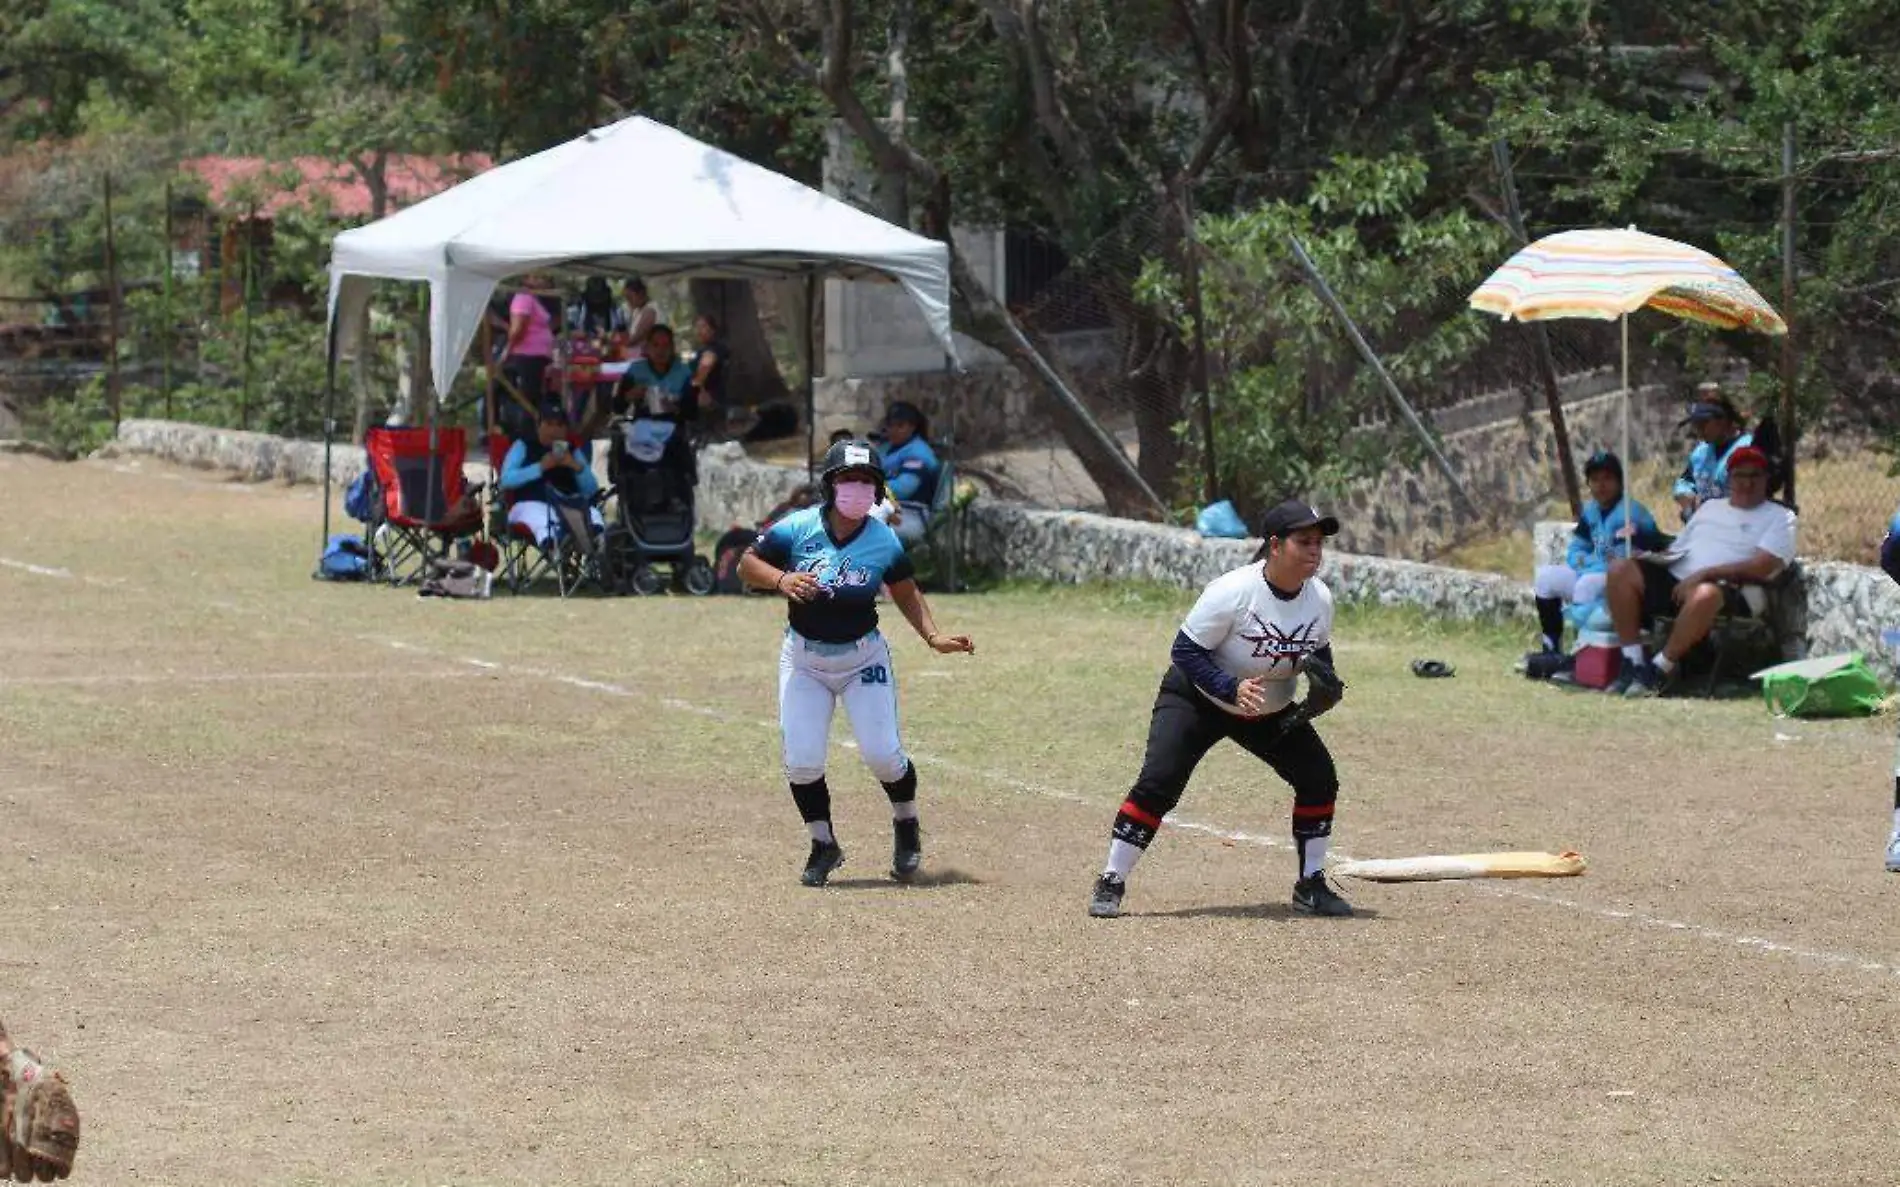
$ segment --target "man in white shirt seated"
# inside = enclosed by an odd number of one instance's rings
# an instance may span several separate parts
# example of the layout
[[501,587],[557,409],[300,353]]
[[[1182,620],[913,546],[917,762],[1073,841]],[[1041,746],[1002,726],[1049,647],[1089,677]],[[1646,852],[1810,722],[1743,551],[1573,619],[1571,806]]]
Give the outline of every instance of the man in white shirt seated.
[[[1761,614],[1768,604],[1763,584],[1774,580],[1796,556],[1796,516],[1789,508],[1767,500],[1769,461],[1759,449],[1744,445],[1728,455],[1729,496],[1705,501],[1666,553],[1614,560],[1608,573],[1606,597],[1623,652],[1620,676],[1608,691],[1634,697],[1657,696],[1673,678],[1684,655],[1708,634],[1721,611],[1750,616]],[[1653,617],[1672,613],[1676,619],[1663,649],[1651,663],[1645,660],[1640,640],[1641,627]]]

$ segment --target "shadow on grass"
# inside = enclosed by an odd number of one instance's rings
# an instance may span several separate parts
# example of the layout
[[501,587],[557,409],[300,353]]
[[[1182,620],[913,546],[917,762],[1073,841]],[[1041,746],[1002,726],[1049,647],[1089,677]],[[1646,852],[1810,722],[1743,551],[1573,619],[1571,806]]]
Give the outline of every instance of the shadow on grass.
[[886,874],[874,877],[832,878],[826,885],[831,888],[846,889],[925,889],[937,887],[967,885],[982,885],[982,880],[972,875],[956,869],[921,871],[908,881],[899,881]]
[[1355,906],[1353,916],[1348,918],[1323,919],[1299,913],[1287,902],[1259,903],[1202,906],[1152,912],[1130,911],[1125,914],[1132,918],[1216,918],[1249,919],[1279,922],[1310,922],[1317,926],[1329,924],[1351,924],[1358,921],[1377,920],[1382,913],[1365,907]]

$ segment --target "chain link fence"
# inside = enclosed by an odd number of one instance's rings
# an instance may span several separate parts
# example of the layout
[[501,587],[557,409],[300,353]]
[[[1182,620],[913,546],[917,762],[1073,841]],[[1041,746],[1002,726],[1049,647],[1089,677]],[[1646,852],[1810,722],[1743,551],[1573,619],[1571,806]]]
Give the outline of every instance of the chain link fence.
[[[1137,207],[1084,251],[1066,254],[1027,234],[1011,242],[1010,298],[1016,316],[1155,485],[1171,494],[1179,523],[1217,496],[1232,498],[1249,514],[1280,487],[1378,511],[1379,528],[1357,542],[1383,554],[1529,574],[1530,523],[1574,517],[1549,427],[1552,380],[1568,429],[1570,458],[1580,492],[1584,459],[1599,449],[1622,451],[1623,343],[1614,322],[1554,321],[1534,328],[1464,312],[1467,295],[1513,248],[1411,294],[1411,314],[1394,318],[1347,283],[1337,290],[1477,506],[1477,514],[1456,514],[1435,463],[1335,318],[1324,322],[1330,346],[1287,362],[1284,342],[1224,338],[1210,313],[1203,383],[1191,321],[1155,320],[1135,281],[1158,263],[1185,274],[1187,259],[1169,250],[1178,227],[1160,203]],[[1890,443],[1900,422],[1900,397],[1878,358],[1811,357],[1799,315],[1795,309],[1798,444],[1795,475],[1804,556],[1870,564],[1900,495]],[[1671,488],[1696,440],[1680,423],[1699,383],[1717,381],[1753,431],[1766,416],[1783,421],[1779,342],[1713,332],[1646,310],[1631,316],[1627,369],[1635,396],[1629,469],[1632,490],[1667,528],[1679,522]],[[1346,410],[1349,428],[1328,438],[1329,449],[1371,449],[1377,464],[1348,479],[1314,478],[1297,486],[1243,468],[1261,440],[1296,430],[1286,417],[1247,417],[1234,408],[1261,359],[1294,368],[1309,411],[1335,405]],[[1054,433],[969,459],[1005,493],[1057,508],[1099,510],[1104,500],[1088,471]],[[1313,299],[1289,250],[1271,271],[1226,258],[1206,243],[1191,245],[1202,285],[1266,305]],[[1429,322],[1471,318],[1473,340],[1462,354],[1423,365],[1413,359]],[[1830,294],[1863,320],[1891,319],[1900,273],[1890,280]],[[1778,228],[1766,223],[1712,228],[1704,245],[1721,252],[1723,241],[1758,241]],[[1804,285],[1825,286],[1829,260],[1798,251],[1795,268]],[[1778,266],[1749,278],[1779,306]],[[1538,359],[1537,337],[1548,343],[1549,371]]]
[[[1518,571],[1529,566],[1526,524],[1571,515],[1565,484],[1548,441],[1547,382],[1533,336],[1544,337],[1569,430],[1573,468],[1597,448],[1620,448],[1621,343],[1614,323],[1551,322],[1538,331],[1461,314],[1467,294],[1500,259],[1474,260],[1467,273],[1421,282],[1395,317],[1377,294],[1335,277],[1335,288],[1483,514],[1453,515],[1433,461],[1335,317],[1323,315],[1289,250],[1264,267],[1189,236],[1185,202],[1160,199],[1134,204],[1089,243],[1066,251],[1027,230],[1005,234],[1006,297],[1017,319],[1182,523],[1215,498],[1232,498],[1249,517],[1276,491],[1291,490],[1375,510],[1382,526],[1365,544],[1388,554]],[[22,433],[76,452],[98,443],[118,418],[153,415],[307,437],[323,431],[323,263],[334,224],[320,212],[260,211],[259,201],[215,207],[168,168],[128,176],[63,172],[58,195],[10,195],[2,220],[10,247],[0,268],[0,422],[0,433]],[[1900,423],[1900,393],[1873,338],[1865,348],[1816,350],[1796,308],[1799,434],[1796,486],[1806,555],[1868,563],[1900,497],[1888,444]],[[1658,313],[1631,319],[1630,378],[1645,393],[1630,470],[1633,490],[1666,524],[1674,516],[1669,488],[1692,443],[1676,424],[1698,381],[1717,379],[1754,424],[1780,407],[1779,346],[1690,328]],[[1026,433],[960,463],[1002,494],[1057,508],[1101,509],[1101,485],[1045,419]],[[406,412],[406,382],[421,354],[421,295],[413,287],[381,292],[360,373],[340,376],[340,415],[346,432],[359,396],[368,422]],[[1872,326],[1892,321],[1900,271],[1843,285],[1828,279],[1839,263],[1817,250],[1796,257],[1803,290],[1824,289],[1836,316]],[[1194,333],[1190,290],[1282,311],[1267,332],[1242,333],[1204,309],[1207,333]],[[1313,465],[1256,462],[1300,456],[1283,437],[1318,433],[1328,453],[1369,455],[1377,465],[1350,475]],[[1435,357],[1419,351],[1432,325],[1460,315],[1476,327],[1461,351]],[[472,368],[445,402],[450,423],[479,424],[480,372]],[[1761,242],[1778,228],[1763,222],[1710,227],[1704,246]],[[1779,294],[1773,262],[1741,263],[1764,294]],[[1270,379],[1293,404],[1250,407]],[[1874,162],[1830,185],[1873,183]]]

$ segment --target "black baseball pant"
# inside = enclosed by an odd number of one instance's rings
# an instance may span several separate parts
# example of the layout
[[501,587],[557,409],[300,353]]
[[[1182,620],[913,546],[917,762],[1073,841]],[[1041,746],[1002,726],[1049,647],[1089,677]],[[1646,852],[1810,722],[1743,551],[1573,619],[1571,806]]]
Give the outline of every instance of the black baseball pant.
[[1329,835],[1339,783],[1331,755],[1310,721],[1287,726],[1293,706],[1259,719],[1242,718],[1220,708],[1199,692],[1179,669],[1171,666],[1162,680],[1152,711],[1150,730],[1142,770],[1115,820],[1114,837],[1145,849],[1161,825],[1163,817],[1177,805],[1191,775],[1205,754],[1220,740],[1230,739],[1266,763],[1295,790],[1292,830],[1296,842]]

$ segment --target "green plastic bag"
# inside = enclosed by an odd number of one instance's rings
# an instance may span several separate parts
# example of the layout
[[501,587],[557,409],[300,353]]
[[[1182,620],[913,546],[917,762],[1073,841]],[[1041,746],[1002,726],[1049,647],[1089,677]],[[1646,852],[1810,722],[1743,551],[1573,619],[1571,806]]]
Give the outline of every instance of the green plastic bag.
[[1802,718],[1868,716],[1877,712],[1886,698],[1878,680],[1860,652],[1784,663],[1753,674],[1762,681],[1763,695],[1769,709],[1777,715]]

